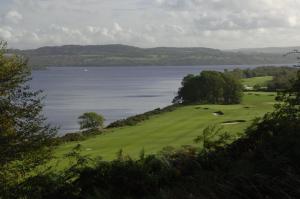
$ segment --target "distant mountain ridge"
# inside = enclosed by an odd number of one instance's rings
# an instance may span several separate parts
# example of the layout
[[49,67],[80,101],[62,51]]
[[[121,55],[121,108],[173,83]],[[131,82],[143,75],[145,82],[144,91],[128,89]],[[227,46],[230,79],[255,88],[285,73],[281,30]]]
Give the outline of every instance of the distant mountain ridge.
[[29,64],[35,68],[53,66],[145,66],[153,65],[160,66],[169,66],[204,65],[226,65],[259,64],[282,64],[291,63],[291,58],[279,56],[280,52],[268,50],[260,51],[256,51],[253,49],[242,49],[227,51],[223,51],[218,49],[214,49],[201,47],[186,47],[188,48],[172,47],[142,48],[118,44],[114,44],[112,45],[88,45],[84,46],[80,45],[51,46],[28,50],[9,50],[9,53],[17,53],[29,59]]
[[229,50],[234,52],[249,53],[259,53],[276,54],[284,54],[291,51],[296,50],[300,50],[300,46],[293,46],[291,47],[274,47],[256,48],[244,48],[231,50]]

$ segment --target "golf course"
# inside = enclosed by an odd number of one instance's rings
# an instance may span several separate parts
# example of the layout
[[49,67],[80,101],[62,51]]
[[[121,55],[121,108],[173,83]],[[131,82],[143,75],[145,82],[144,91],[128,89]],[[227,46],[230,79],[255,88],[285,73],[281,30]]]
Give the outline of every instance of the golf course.
[[79,142],[70,142],[59,146],[55,151],[55,155],[58,159],[62,158],[76,146],[79,144],[81,145],[81,154],[93,157],[101,156],[105,160],[110,160],[115,159],[118,151],[122,150],[124,155],[128,155],[133,158],[137,158],[142,150],[147,154],[154,154],[160,151],[167,146],[178,148],[185,145],[194,145],[194,139],[202,133],[203,129],[211,125],[217,125],[224,128],[224,130],[237,137],[247,128],[256,117],[262,116],[266,113],[272,111],[274,103],[275,93],[265,92],[245,92],[243,98],[242,103],[237,105],[192,105],[180,106],[173,111],[164,113],[150,117],[150,119],[133,126],[109,129],[102,135],[95,136]]
[[267,86],[267,83],[273,79],[273,77],[271,76],[261,76],[263,77],[258,77],[248,78],[242,79],[242,82],[245,86],[252,87],[256,85],[258,85],[262,87]]

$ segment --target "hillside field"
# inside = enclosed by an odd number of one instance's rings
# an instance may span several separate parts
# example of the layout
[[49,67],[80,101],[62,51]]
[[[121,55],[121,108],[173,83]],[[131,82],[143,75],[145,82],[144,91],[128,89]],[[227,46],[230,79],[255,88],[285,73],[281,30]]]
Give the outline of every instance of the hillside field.
[[[56,149],[55,154],[58,159],[62,159],[63,155],[69,152],[79,143],[82,147],[82,155],[88,155],[92,157],[100,156],[105,160],[111,160],[115,158],[118,151],[122,149],[124,154],[129,155],[134,158],[137,158],[143,148],[146,154],[150,154],[158,152],[167,146],[178,147],[185,145],[194,145],[193,141],[202,131],[206,127],[210,125],[221,125],[226,130],[234,135],[238,135],[244,131],[251,123],[254,118],[262,116],[267,112],[272,111],[274,103],[275,93],[259,92],[248,92],[244,94],[242,103],[238,105],[191,105],[180,107],[173,111],[154,116],[149,119],[135,126],[112,129],[104,134],[96,136],[80,142],[72,142],[61,145]],[[225,115],[219,115],[213,114],[218,111],[222,111]],[[231,122],[237,120],[244,120],[247,122],[239,123]],[[228,125],[223,123],[228,121]]]

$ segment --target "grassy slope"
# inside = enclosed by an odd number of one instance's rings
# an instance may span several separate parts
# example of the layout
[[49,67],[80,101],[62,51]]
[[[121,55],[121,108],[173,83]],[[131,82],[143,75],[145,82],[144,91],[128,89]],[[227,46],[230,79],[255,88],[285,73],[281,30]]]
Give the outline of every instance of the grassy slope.
[[[115,159],[117,151],[123,148],[123,152],[133,157],[137,157],[142,149],[144,148],[147,154],[160,151],[163,147],[168,146],[180,147],[181,145],[193,144],[193,139],[200,134],[203,129],[209,125],[214,124],[220,124],[225,121],[234,120],[246,120],[246,123],[228,125],[224,125],[224,128],[235,134],[243,131],[251,122],[255,117],[261,116],[265,113],[272,110],[274,102],[274,93],[246,93],[242,104],[238,105],[192,105],[179,108],[173,112],[165,113],[152,117],[151,119],[132,127],[125,127],[111,130],[111,132],[91,138],[80,143],[83,149],[82,154],[87,155],[91,155],[92,157],[101,156],[107,160]],[[60,146],[56,151],[56,156],[61,157],[72,149],[78,142],[72,142]],[[216,111],[222,111],[226,114],[223,116],[215,116],[212,114]],[[210,108],[206,110],[202,108]]]
[[252,87],[256,85],[265,86],[267,86],[268,81],[270,81],[274,78],[271,76],[265,76],[261,77],[257,77],[249,78],[242,79],[242,83],[247,86]]

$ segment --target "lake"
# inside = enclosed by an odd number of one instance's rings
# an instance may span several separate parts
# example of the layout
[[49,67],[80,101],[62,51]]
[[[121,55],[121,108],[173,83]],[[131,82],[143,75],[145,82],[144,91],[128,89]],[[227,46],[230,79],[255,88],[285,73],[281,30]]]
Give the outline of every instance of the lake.
[[35,89],[43,89],[46,96],[44,114],[52,125],[60,126],[59,134],[63,134],[79,130],[78,120],[77,117],[86,112],[96,112],[104,115],[107,125],[111,122],[160,107],[164,107],[171,104],[172,99],[174,98],[184,76],[188,74],[196,74],[203,70],[210,70],[223,71],[224,69],[243,68],[253,68],[257,66],[171,66],[113,67],[50,67],[46,70],[39,70],[33,71],[31,85]]

